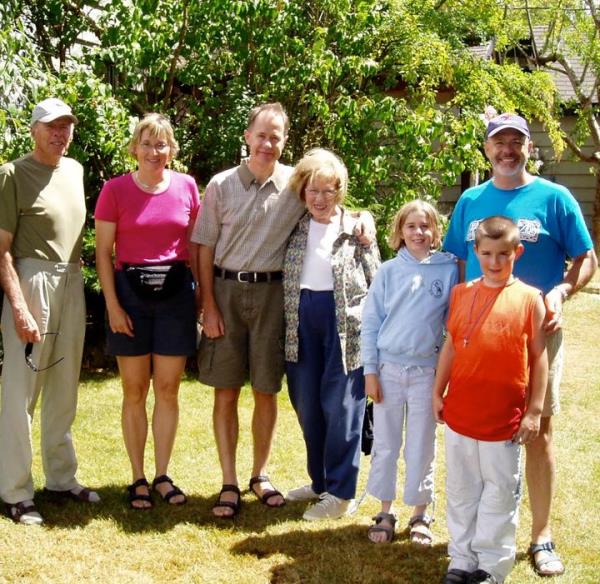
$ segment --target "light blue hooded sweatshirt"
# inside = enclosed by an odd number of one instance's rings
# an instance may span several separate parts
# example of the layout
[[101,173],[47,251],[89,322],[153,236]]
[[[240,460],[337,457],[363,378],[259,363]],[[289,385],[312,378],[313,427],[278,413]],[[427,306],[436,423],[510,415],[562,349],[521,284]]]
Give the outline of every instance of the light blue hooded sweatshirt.
[[364,374],[378,373],[378,364],[389,362],[404,366],[418,366],[435,367],[441,347],[444,323],[446,319],[451,289],[458,281],[458,265],[456,256],[443,252],[434,252],[427,258],[421,261],[414,258],[406,248],[402,247],[395,258],[382,264],[370,287],[362,315],[361,346]]

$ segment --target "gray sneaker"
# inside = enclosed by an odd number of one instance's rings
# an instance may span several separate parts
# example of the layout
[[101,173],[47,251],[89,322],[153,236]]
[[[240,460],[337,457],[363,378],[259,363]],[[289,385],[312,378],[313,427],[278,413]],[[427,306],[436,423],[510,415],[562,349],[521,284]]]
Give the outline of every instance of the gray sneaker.
[[307,501],[319,499],[319,495],[313,491],[312,486],[309,484],[290,490],[286,495],[286,499],[289,501]]
[[345,500],[328,493],[324,493],[319,497],[319,501],[307,509],[303,516],[303,519],[308,520],[336,519],[342,517],[347,514],[349,507],[353,500]]

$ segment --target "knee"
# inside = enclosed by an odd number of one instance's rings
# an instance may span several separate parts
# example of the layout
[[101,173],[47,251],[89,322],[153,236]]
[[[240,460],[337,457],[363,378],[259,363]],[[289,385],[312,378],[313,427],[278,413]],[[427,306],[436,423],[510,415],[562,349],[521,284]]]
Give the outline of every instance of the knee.
[[239,396],[240,391],[233,389],[219,389],[215,391],[214,406],[215,410],[222,411],[235,410],[237,407]]
[[145,406],[149,389],[149,385],[143,384],[128,384],[123,386],[123,403],[124,407],[141,407]]
[[159,382],[154,381],[153,386],[156,402],[168,403],[173,404],[177,404],[178,400],[179,384],[179,378],[174,380],[163,380]]
[[258,411],[269,411],[277,409],[277,394],[271,394],[254,391],[253,394],[254,394],[255,410]]

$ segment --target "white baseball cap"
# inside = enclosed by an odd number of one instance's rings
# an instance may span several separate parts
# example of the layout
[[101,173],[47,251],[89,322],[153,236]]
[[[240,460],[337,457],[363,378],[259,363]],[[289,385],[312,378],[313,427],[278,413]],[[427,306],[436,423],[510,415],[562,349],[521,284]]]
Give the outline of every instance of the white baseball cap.
[[78,122],[77,116],[73,115],[71,108],[65,103],[59,99],[55,98],[47,98],[36,105],[32,113],[31,122],[31,127],[37,122],[48,123],[61,117],[69,117],[74,124]]

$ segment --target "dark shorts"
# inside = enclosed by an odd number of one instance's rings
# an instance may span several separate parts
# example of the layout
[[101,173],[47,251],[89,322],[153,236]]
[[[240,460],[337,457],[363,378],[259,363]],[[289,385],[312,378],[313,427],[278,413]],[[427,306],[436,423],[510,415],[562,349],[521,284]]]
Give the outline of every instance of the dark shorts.
[[113,333],[107,323],[106,329],[108,354],[119,356],[137,356],[151,354],[174,356],[189,356],[196,353],[196,314],[192,275],[188,269],[183,288],[167,300],[149,300],[138,297],[131,287],[123,271],[115,271],[115,283],[117,295],[121,305],[133,322],[134,338],[121,333]]
[[199,379],[204,384],[218,388],[240,388],[248,379],[255,390],[265,393],[277,393],[281,388],[284,364],[283,282],[246,283],[223,279],[216,277],[214,285],[215,297],[224,320],[225,333],[223,337],[212,339],[202,336],[198,357]]

